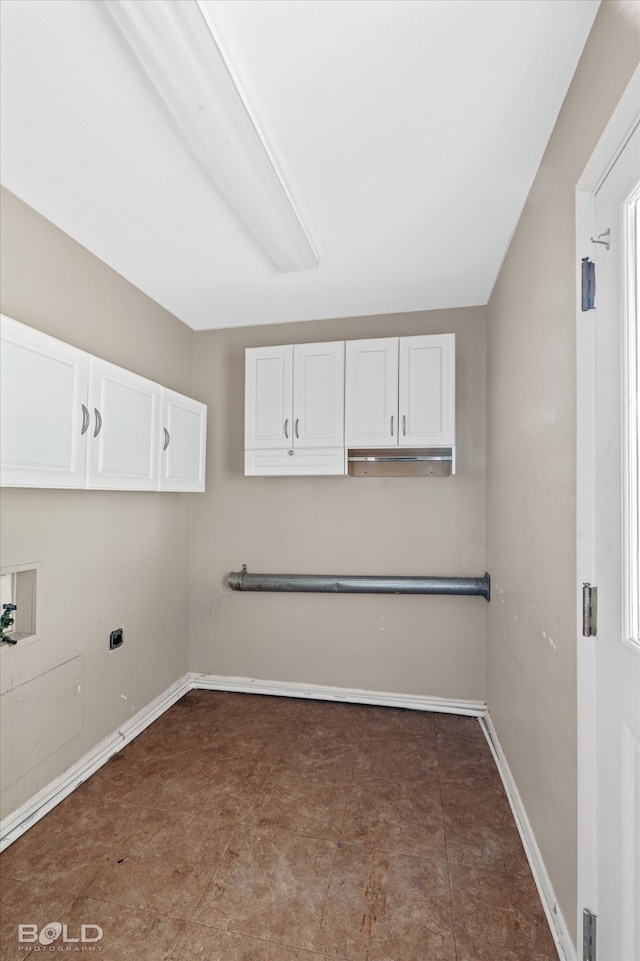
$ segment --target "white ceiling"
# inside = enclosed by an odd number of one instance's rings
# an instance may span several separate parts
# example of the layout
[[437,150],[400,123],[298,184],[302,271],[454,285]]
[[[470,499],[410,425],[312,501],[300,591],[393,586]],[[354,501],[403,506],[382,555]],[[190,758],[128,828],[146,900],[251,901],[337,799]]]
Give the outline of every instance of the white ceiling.
[[5,186],[195,330],[472,305],[486,303],[596,13],[599,0],[201,0],[221,46],[269,146],[320,260],[317,271],[280,274],[202,173],[99,0],[1,0],[2,125],[0,174]]

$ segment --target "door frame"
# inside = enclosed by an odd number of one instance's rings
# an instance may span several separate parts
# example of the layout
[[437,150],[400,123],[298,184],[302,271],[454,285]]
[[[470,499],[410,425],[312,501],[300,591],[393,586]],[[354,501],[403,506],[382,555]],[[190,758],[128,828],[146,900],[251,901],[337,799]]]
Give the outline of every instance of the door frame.
[[626,144],[640,118],[640,66],[632,77],[576,186],[576,365],[577,387],[576,516],[577,742],[577,959],[582,961],[582,917],[584,907],[597,914],[597,719],[595,710],[597,689],[596,637],[582,637],[582,583],[596,584],[595,524],[596,516],[595,441],[595,311],[581,311],[581,258],[593,255],[592,237],[594,228],[595,194]]

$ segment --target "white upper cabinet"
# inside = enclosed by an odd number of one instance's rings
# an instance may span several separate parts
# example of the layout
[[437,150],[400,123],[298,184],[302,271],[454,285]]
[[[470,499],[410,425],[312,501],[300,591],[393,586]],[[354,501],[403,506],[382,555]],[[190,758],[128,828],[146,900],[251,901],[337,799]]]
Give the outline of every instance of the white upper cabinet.
[[0,481],[3,486],[145,490],[204,491],[206,407],[140,376],[88,354],[15,321],[2,316],[1,387],[1,450]]
[[90,424],[87,402],[89,355],[77,349],[2,315],[1,322],[2,346],[1,353],[0,447],[1,453],[0,482],[3,486],[54,487],[85,487],[87,437]]
[[206,428],[206,405],[163,387],[162,396],[160,467],[160,490],[204,492],[205,476]]
[[316,344],[302,344],[293,346],[293,448],[330,448],[343,446],[344,430],[344,341]]
[[449,460],[454,461],[455,433],[455,334],[395,337],[246,349],[245,374],[245,475],[296,475],[345,474],[348,448],[376,450],[402,447],[425,453],[424,459],[445,459],[440,447],[450,449]]
[[380,338],[346,342],[345,387],[345,443],[347,447],[361,447],[376,448],[398,446],[398,338]]
[[455,443],[455,334],[448,334],[355,341],[348,341],[346,345],[345,425],[346,447],[379,448],[403,446],[417,448],[452,447]]
[[455,334],[445,334],[399,338],[399,428],[398,441],[400,446],[417,447],[451,447],[455,445]]
[[245,351],[245,449],[270,449],[291,446],[293,427],[293,346],[250,348]]
[[289,475],[344,474],[346,469],[344,451],[344,342],[335,342],[246,349],[245,358],[245,475]]
[[90,409],[93,417],[88,469],[88,487],[106,489],[155,490],[158,486],[158,448],[160,437],[160,412],[161,386],[129,371],[91,356],[89,389]]

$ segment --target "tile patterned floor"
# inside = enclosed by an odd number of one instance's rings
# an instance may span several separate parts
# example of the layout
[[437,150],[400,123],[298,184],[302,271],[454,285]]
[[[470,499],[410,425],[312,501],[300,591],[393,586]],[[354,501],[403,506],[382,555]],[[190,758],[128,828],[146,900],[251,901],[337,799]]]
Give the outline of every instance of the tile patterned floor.
[[112,961],[427,961],[556,961],[557,955],[495,765],[478,722],[471,718],[335,703],[202,691],[187,695],[1,855],[2,891],[0,959],[37,959],[46,949],[18,943],[18,924],[66,923],[67,937],[78,937],[81,924],[99,925],[105,932],[97,950],[82,955]]

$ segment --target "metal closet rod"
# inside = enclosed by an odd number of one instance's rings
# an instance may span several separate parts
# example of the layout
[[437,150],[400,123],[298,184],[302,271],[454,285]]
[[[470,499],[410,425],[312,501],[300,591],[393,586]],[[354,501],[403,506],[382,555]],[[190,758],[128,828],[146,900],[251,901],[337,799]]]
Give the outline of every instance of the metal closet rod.
[[228,586],[237,591],[360,593],[427,594],[461,595],[480,596],[490,601],[490,576],[487,571],[482,577],[441,577],[317,575],[249,573],[244,564],[241,572],[231,572],[228,576]]

